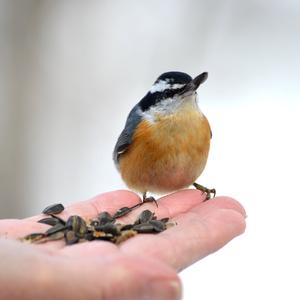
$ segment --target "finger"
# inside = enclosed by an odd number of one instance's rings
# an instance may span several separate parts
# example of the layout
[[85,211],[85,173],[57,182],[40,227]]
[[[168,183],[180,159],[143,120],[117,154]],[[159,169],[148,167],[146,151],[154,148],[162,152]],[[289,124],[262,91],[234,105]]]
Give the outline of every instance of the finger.
[[229,198],[223,197],[218,197],[214,199],[195,206],[187,212],[174,217],[178,225],[171,228],[157,235],[140,235],[128,241],[121,245],[121,250],[138,255],[144,255],[157,258],[165,262],[178,270],[185,268],[194,262],[215,251],[223,246],[232,239],[243,232],[245,229],[244,211],[240,205],[235,201]]
[[243,206],[236,200],[230,197],[224,196],[219,196],[214,198],[209,200],[210,201],[205,202],[205,205],[202,207],[201,212],[203,215],[206,210],[210,210],[214,208],[229,209],[230,209],[234,210],[242,215],[246,218],[247,215],[245,210]]
[[157,218],[172,217],[176,216],[178,214],[183,213],[187,211],[193,207],[205,201],[206,196],[201,191],[197,190],[188,189],[186,190],[182,190],[163,197],[158,200],[158,206],[154,203],[146,203],[142,205],[134,210],[129,214],[119,219],[119,221],[126,223],[133,222],[141,212],[147,209],[155,213]]
[[[87,219],[95,217],[98,214],[103,211],[106,211],[112,214],[116,212],[120,208],[126,206],[132,206],[140,202],[140,199],[138,195],[132,192],[124,190],[115,191],[101,194],[89,200],[78,202],[67,207],[58,216],[66,220],[69,216],[74,215],[79,215]],[[32,217],[25,220],[36,221],[45,217],[46,216],[42,214]]]
[[207,206],[206,203],[210,203],[209,207],[217,207],[221,205],[224,208],[228,208],[233,209],[242,214],[246,216],[246,212],[239,202],[231,198],[227,197],[217,197],[206,201],[206,195],[200,191],[195,189],[188,189],[186,190],[182,190],[163,197],[158,200],[158,207],[153,203],[146,203],[142,205],[134,210],[129,214],[119,219],[119,221],[126,223],[130,223],[134,221],[137,217],[143,210],[148,209],[153,212],[154,212],[158,219],[166,217],[173,218],[180,214],[187,212],[192,208],[199,205],[203,204],[203,210],[205,210]]

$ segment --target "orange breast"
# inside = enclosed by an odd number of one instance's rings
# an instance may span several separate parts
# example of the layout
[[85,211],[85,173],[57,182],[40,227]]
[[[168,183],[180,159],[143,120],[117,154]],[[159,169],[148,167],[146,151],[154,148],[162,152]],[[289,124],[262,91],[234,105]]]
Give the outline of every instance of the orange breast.
[[120,170],[122,178],[129,187],[140,192],[146,192],[146,191],[162,193],[177,190],[191,185],[201,174],[205,166],[207,159],[209,150],[211,134],[209,124],[205,116],[200,112],[194,109],[189,109],[172,115],[161,117],[154,123],[144,120],[139,124],[133,137],[133,141],[129,148],[120,158]]

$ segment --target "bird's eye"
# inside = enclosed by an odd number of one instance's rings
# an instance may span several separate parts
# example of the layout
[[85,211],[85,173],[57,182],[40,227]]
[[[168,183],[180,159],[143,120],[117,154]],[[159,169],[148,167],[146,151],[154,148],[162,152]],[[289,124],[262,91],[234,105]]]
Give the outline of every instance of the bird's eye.
[[172,96],[172,90],[168,89],[167,89],[163,91],[163,97],[164,99],[169,98],[173,97]]

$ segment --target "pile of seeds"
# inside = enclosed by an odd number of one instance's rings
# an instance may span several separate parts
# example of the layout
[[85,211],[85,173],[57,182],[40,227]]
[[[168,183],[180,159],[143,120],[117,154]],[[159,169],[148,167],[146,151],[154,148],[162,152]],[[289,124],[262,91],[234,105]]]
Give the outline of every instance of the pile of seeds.
[[77,215],[70,216],[67,220],[64,220],[57,215],[64,210],[64,206],[61,204],[55,204],[44,208],[43,213],[48,216],[38,221],[40,223],[46,224],[52,226],[44,233],[33,233],[22,238],[22,241],[33,243],[44,243],[44,242],[64,239],[66,244],[69,245],[84,241],[103,240],[118,244],[140,233],[159,233],[174,225],[174,222],[169,222],[169,218],[157,219],[154,213],[149,210],[142,211],[133,224],[126,224],[116,223],[117,219],[127,214],[140,205],[137,205],[133,207],[124,207],[120,209],[113,215],[112,215],[105,211],[100,213],[96,218],[88,221]]

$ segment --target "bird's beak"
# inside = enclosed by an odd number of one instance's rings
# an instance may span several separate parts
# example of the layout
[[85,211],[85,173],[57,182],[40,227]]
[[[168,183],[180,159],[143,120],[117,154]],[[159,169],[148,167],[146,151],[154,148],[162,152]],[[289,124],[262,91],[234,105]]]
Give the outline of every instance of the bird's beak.
[[200,85],[201,84],[205,82],[208,77],[208,73],[206,72],[204,72],[197,76],[183,88],[183,91],[179,94],[186,94],[188,92],[193,92],[197,90]]

